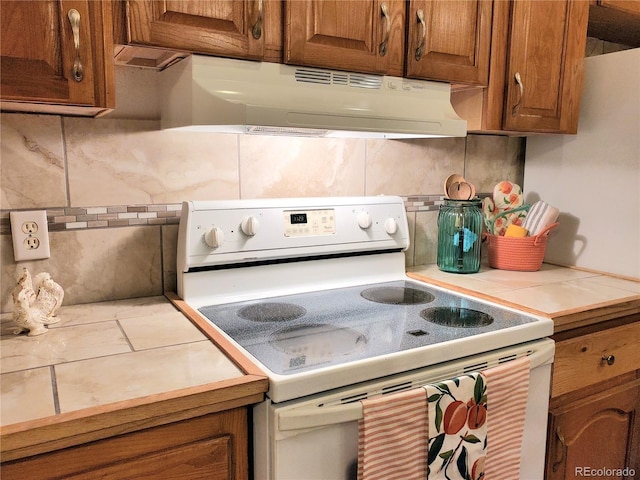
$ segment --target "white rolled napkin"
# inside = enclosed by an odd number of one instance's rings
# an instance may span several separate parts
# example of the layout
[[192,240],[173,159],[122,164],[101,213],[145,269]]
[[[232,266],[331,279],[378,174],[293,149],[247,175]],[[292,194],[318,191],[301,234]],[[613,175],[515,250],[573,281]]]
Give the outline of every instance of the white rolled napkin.
[[526,217],[523,222],[522,226],[528,230],[530,236],[534,236],[538,234],[551,224],[555,223],[559,215],[559,209],[552,206],[541,200],[539,200],[532,205],[528,212]]

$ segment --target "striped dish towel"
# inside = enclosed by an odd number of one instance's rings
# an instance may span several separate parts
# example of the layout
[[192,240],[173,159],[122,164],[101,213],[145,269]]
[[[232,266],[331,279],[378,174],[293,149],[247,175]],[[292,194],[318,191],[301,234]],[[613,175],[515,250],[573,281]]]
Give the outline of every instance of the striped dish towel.
[[423,387],[362,400],[364,417],[359,422],[358,467],[358,480],[400,479],[405,480],[425,480],[427,470],[427,456],[428,432],[426,391]]
[[485,467],[484,471],[486,479],[495,480],[511,480],[519,478],[522,437],[524,429],[530,374],[530,362],[528,357],[523,357],[486,370],[482,374],[486,379],[487,407],[487,447]]
[[559,215],[559,209],[550,205],[541,200],[534,203],[529,210],[526,217],[522,223],[522,227],[528,230],[530,236],[534,236],[537,235],[550,225],[556,222]]

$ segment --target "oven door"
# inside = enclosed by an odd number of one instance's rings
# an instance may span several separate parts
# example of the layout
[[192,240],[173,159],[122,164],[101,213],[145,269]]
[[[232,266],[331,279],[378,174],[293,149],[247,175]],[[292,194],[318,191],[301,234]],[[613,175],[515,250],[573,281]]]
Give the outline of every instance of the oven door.
[[531,372],[522,451],[528,454],[521,459],[521,478],[543,478],[545,452],[547,416],[552,362],[554,354],[554,342],[547,339],[507,348],[365,383],[310,397],[277,404],[266,401],[254,407],[254,479],[259,480],[348,480],[357,479],[358,421],[362,416],[361,398],[412,388],[491,367],[509,360],[528,355],[531,363]]

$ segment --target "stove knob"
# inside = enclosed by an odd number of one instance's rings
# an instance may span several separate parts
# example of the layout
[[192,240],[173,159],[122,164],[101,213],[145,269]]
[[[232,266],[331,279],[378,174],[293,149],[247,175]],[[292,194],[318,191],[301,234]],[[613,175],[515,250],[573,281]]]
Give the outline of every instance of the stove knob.
[[360,228],[365,230],[369,228],[371,226],[372,222],[370,214],[367,212],[363,211],[358,214],[357,219],[358,224]]
[[259,223],[258,219],[254,216],[248,216],[243,219],[241,223],[241,229],[244,234],[248,236],[254,236],[257,232],[259,228]]
[[218,227],[213,227],[206,232],[204,236],[205,241],[208,246],[212,248],[217,248],[221,245],[224,240],[224,233],[222,229]]
[[385,231],[390,235],[394,235],[397,231],[398,227],[396,220],[393,218],[387,218],[384,224]]

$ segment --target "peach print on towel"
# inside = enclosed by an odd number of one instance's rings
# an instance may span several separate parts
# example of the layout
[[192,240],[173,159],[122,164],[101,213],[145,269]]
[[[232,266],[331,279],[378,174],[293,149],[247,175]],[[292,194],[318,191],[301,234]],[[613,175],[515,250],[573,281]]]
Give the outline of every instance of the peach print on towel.
[[487,444],[487,430],[486,387],[482,374],[474,373],[441,382],[427,385],[429,429],[428,468],[428,480],[480,480],[484,478],[485,453]]

